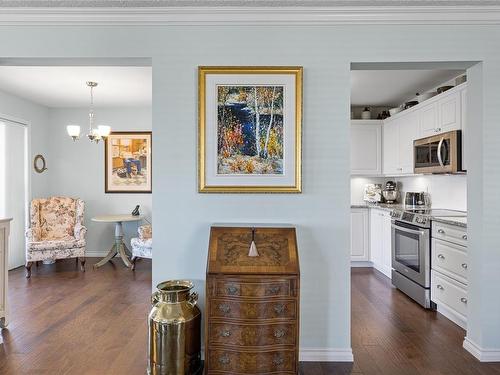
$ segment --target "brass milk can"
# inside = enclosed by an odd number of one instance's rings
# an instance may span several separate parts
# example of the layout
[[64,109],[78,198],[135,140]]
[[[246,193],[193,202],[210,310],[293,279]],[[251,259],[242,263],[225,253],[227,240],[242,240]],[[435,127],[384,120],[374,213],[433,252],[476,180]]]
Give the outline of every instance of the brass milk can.
[[152,309],[149,315],[149,356],[147,373],[151,375],[191,375],[201,373],[201,339],[200,335],[201,321],[201,313],[197,305],[198,293],[190,292],[194,285],[189,281],[182,280],[171,280],[157,284],[157,291],[152,294]]

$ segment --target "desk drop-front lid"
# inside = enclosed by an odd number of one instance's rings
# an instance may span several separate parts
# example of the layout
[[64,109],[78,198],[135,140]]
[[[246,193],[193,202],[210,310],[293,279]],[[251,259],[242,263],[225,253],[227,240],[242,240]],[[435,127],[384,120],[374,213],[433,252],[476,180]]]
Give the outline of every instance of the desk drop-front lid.
[[[242,274],[299,274],[299,267],[295,227],[242,227],[212,226],[210,234],[207,273]],[[258,256],[249,256],[252,238],[256,246]]]

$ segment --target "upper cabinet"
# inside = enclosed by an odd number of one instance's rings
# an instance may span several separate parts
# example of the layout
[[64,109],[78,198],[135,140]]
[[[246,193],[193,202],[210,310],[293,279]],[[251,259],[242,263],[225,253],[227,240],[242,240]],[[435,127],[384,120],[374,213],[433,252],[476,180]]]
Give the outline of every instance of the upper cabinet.
[[462,129],[462,157],[463,169],[466,169],[466,153],[464,140],[467,132],[465,120],[466,112],[466,84],[464,83],[413,107],[383,121],[372,120],[368,121],[355,120],[351,121],[351,174],[364,175],[401,175],[414,173],[414,149],[413,142],[418,139],[454,130]]
[[351,123],[351,174],[356,175],[380,175],[382,172],[382,121],[372,120],[359,121],[353,120]]

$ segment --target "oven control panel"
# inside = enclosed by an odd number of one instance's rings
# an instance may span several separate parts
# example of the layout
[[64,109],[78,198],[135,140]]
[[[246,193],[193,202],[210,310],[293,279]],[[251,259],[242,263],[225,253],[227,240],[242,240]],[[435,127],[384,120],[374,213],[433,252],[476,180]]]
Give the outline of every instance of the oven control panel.
[[397,220],[418,226],[426,228],[430,226],[430,218],[424,215],[397,209],[395,209],[390,212],[391,219]]

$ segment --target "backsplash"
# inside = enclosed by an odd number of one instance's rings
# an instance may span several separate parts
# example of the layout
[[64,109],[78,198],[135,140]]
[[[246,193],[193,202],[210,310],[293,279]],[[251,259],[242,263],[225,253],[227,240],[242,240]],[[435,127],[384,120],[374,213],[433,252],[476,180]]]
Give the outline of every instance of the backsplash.
[[433,208],[440,208],[462,210],[467,210],[467,175],[421,175],[413,176],[384,178],[378,177],[371,178],[365,177],[351,177],[351,204],[358,204],[363,203],[363,195],[365,183],[376,183],[381,184],[383,188],[386,181],[391,180],[396,181],[401,192],[399,202],[402,202],[405,191],[420,191],[429,192]]

